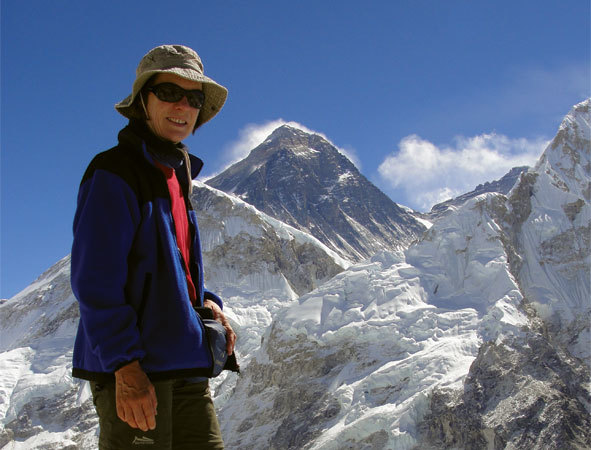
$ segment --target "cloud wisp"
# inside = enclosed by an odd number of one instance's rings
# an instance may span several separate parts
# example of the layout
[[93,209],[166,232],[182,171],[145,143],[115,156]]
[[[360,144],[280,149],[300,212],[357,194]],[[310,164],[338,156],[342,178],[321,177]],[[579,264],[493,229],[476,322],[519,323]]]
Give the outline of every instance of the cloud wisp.
[[287,125],[311,134],[317,134],[332,144],[341,153],[345,156],[359,169],[361,166],[360,161],[353,149],[345,149],[337,146],[326,136],[322,133],[312,130],[303,125],[293,121],[288,121],[280,118],[275,120],[270,121],[260,124],[248,124],[239,131],[237,139],[227,145],[223,152],[220,172],[210,176],[210,178],[216,175],[235,163],[247,157],[250,152],[264,141],[274,130],[283,125]]
[[385,159],[378,168],[379,176],[390,188],[398,190],[404,193],[406,204],[417,210],[428,211],[433,205],[474,189],[478,184],[500,178],[515,166],[534,165],[549,141],[545,139],[528,140],[524,138],[512,139],[506,136],[492,133],[479,135],[474,137],[456,137],[452,145],[444,147],[440,147],[416,135],[407,136],[400,141],[398,151]]

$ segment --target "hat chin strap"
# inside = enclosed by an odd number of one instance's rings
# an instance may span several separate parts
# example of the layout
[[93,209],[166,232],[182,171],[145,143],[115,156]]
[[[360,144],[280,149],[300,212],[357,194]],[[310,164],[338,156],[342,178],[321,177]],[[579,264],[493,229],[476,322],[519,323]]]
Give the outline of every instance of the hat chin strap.
[[146,118],[146,120],[150,120],[150,118],[146,107],[144,101],[143,96],[141,90],[139,94],[140,95],[140,99],[142,106],[143,107]]

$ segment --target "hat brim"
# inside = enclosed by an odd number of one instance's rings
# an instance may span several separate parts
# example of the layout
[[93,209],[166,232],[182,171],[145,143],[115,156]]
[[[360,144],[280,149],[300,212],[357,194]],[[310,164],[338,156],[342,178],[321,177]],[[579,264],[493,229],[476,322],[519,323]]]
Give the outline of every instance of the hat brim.
[[154,75],[165,73],[169,73],[174,74],[188,80],[202,83],[205,100],[203,105],[199,113],[194,129],[196,129],[216,116],[223,106],[226,100],[228,92],[226,88],[208,77],[193,70],[174,67],[175,68],[154,70],[143,72],[134,82],[132,89],[132,93],[123,100],[115,105],[115,109],[121,114],[129,119],[136,118],[143,118],[142,113],[134,107],[134,101],[140,91],[148,80]]

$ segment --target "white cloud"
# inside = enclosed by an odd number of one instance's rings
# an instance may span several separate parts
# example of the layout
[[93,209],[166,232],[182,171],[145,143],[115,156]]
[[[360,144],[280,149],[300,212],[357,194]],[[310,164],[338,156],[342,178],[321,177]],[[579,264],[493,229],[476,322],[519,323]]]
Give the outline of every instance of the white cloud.
[[228,145],[224,153],[226,162],[226,166],[233,164],[247,157],[251,150],[259,145],[277,128],[287,123],[287,122],[282,119],[276,119],[278,120],[271,121],[261,124],[248,124],[239,131],[238,139]]
[[308,133],[319,135],[328,141],[360,169],[360,161],[357,157],[353,149],[344,149],[337,146],[333,143],[322,133],[310,129],[303,125],[293,121],[286,121],[280,118],[275,120],[266,122],[262,124],[248,124],[240,130],[238,138],[234,141],[227,145],[223,153],[223,158],[222,171],[231,165],[247,157],[250,152],[264,141],[274,130],[283,125],[288,125]]
[[527,165],[533,166],[548,143],[546,139],[528,140],[523,138],[513,139],[493,133],[470,137],[456,137],[452,145],[441,148],[415,134],[403,138],[399,144],[399,150],[385,159],[378,168],[379,175],[390,187],[404,192],[407,204],[418,210],[428,210],[435,204],[471,190],[479,184],[500,178],[513,167]]

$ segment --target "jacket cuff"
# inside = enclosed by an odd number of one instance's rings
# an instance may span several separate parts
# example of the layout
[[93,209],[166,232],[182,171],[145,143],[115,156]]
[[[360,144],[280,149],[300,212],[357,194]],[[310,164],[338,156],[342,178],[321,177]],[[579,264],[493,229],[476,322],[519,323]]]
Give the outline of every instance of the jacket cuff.
[[140,359],[138,358],[134,358],[134,359],[118,364],[115,369],[113,373],[117,372],[120,369],[136,361],[140,361]]
[[223,302],[221,298],[215,294],[208,290],[204,290],[204,301],[206,300],[210,300],[214,302],[223,310]]

